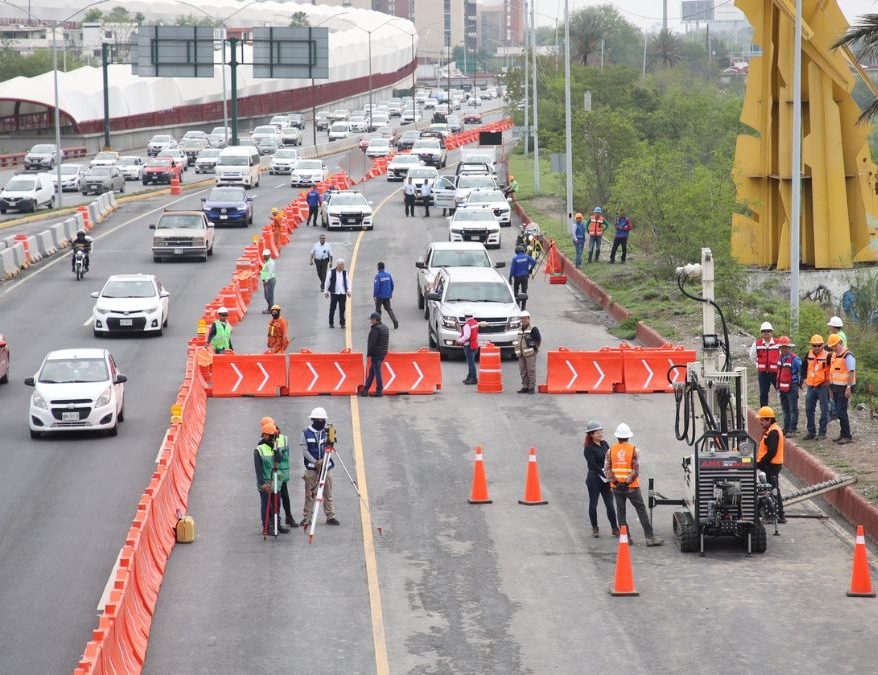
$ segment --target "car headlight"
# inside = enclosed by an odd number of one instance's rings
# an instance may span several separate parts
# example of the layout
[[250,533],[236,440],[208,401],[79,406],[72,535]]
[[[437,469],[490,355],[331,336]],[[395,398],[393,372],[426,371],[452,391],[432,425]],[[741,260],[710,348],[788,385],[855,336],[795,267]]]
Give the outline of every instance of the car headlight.
[[155,313],[160,312],[161,308],[161,303],[156,305],[148,308],[144,310],[146,314],[151,314]]
[[108,386],[96,401],[95,403],[95,407],[102,407],[107,405],[110,401],[111,396],[112,392],[112,386]]
[[32,394],[32,403],[34,407],[46,410],[48,410],[48,406],[45,400],[37,391]]
[[456,317],[452,315],[442,315],[442,324],[444,328],[458,329],[458,321]]
[[463,230],[460,228],[451,228],[451,233],[460,235],[461,234],[463,233]]
[[520,328],[521,322],[520,317],[514,317],[509,319],[508,326],[510,330],[516,330]]
[[103,308],[97,307],[95,309],[96,313],[102,315],[106,315],[110,313],[110,311],[111,310]]

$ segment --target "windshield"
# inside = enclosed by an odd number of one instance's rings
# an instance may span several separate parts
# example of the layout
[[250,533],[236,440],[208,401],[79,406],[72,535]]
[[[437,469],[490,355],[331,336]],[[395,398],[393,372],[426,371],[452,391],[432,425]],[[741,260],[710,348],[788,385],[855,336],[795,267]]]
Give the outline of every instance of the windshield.
[[285,116],[273,116],[270,121],[272,125],[279,124],[283,124],[288,123],[289,119]]
[[61,175],[74,175],[80,172],[80,165],[63,165],[59,168],[61,168]]
[[57,359],[46,361],[39,377],[39,383],[79,383],[108,381],[109,377],[105,360],[98,358],[93,359]]
[[297,151],[288,149],[281,149],[273,156],[277,159],[296,159],[298,155],[297,156]]
[[244,155],[227,155],[225,156],[220,156],[220,163],[224,165],[233,166],[245,166],[249,164],[249,157]]
[[349,125],[346,123],[336,123],[332,125],[331,130],[334,132],[343,132],[349,130]]
[[418,169],[414,168],[409,170],[408,177],[415,178],[434,178],[438,176],[438,172],[434,169],[428,168]]
[[490,191],[475,191],[470,194],[469,201],[471,203],[492,203],[505,201],[505,199],[500,191],[492,190]]
[[434,252],[431,264],[432,267],[490,267],[491,265],[486,251],[482,250],[468,250],[464,251],[456,250],[438,250]]
[[166,168],[171,166],[171,160],[167,158],[155,158],[148,161],[147,167],[164,167]]
[[211,135],[216,135],[225,136],[227,129],[223,127],[216,127],[211,130]]
[[95,157],[96,160],[116,160],[117,156],[111,152],[98,152]]
[[458,188],[495,188],[496,186],[494,179],[489,176],[461,176],[458,182]]
[[135,156],[123,156],[119,158],[119,163],[123,165],[135,165],[140,163],[140,158]]
[[163,215],[157,226],[157,230],[164,229],[203,229],[203,221],[201,216],[193,215]]
[[171,137],[166,135],[158,135],[153,137],[151,142],[154,143],[164,143],[169,142]]
[[278,145],[278,140],[274,137],[262,137],[256,140],[258,146],[267,146]]
[[339,206],[362,205],[364,204],[366,200],[362,195],[342,194],[338,194],[332,197],[331,202],[332,206]]
[[178,149],[174,148],[168,148],[161,151],[158,155],[160,157],[168,157],[175,158],[182,157],[182,151]]
[[370,140],[369,145],[375,147],[389,147],[389,141],[386,139],[381,139],[378,138]]
[[418,165],[420,164],[420,160],[417,156],[407,155],[397,155],[392,162],[392,164],[399,165],[403,165],[407,164]]
[[106,298],[146,298],[155,297],[156,293],[155,288],[152,281],[144,280],[115,280],[107,283],[101,293],[101,297]]
[[252,133],[254,135],[273,135],[277,133],[276,127],[272,125],[263,125],[255,128]]
[[215,149],[206,149],[199,154],[198,158],[214,158],[219,156],[221,150]]
[[452,220],[453,223],[458,223],[462,221],[487,221],[494,222],[495,218],[491,210],[479,208],[480,209],[459,209],[455,212],[455,216]]
[[54,146],[47,144],[40,144],[35,146],[31,149],[31,153],[40,154],[49,154],[54,152]]
[[35,180],[31,178],[21,177],[13,177],[7,184],[4,191],[13,192],[25,192],[33,190],[35,186]]
[[214,188],[209,194],[207,200],[210,201],[235,202],[241,202],[246,201],[244,190],[240,188]]
[[449,284],[445,298],[445,302],[483,302],[512,303],[512,297],[509,289],[504,283],[496,282],[457,282]]
[[282,135],[297,135],[301,132],[295,127],[283,127],[281,130]]
[[297,162],[296,169],[313,170],[320,170],[322,167],[320,160],[305,160]]
[[417,140],[419,137],[419,131],[407,131],[401,136],[405,140]]
[[422,139],[417,141],[416,141],[413,147],[413,150],[426,149],[440,149],[440,145],[438,140],[428,140]]
[[111,167],[103,166],[94,167],[88,171],[89,176],[109,176],[111,173]]

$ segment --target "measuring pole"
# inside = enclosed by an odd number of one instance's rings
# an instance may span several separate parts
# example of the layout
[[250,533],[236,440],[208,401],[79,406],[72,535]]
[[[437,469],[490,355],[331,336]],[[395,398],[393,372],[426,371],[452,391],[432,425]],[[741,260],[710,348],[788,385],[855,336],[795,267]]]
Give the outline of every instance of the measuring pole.
[[326,446],[325,449],[319,476],[317,493],[315,497],[311,522],[308,534],[308,544],[313,543],[317,520],[319,513],[320,506],[323,501],[324,488],[330,462],[331,456],[334,450],[333,446]]
[[276,469],[272,473],[272,498],[274,510],[273,519],[273,534],[275,538],[278,536],[278,517],[279,505],[278,482],[278,473]]

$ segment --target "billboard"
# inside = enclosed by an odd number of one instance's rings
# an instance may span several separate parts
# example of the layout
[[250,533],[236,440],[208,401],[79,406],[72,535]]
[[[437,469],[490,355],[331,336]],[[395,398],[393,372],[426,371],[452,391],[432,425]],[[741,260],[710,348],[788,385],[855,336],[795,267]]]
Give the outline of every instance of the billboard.
[[682,22],[688,23],[714,21],[715,17],[714,10],[715,0],[682,0],[681,17]]
[[140,26],[137,31],[134,41],[135,45],[133,52],[132,71],[134,75],[150,77],[214,77],[214,28],[207,26]]
[[253,77],[264,78],[329,79],[329,29],[325,27],[253,27]]

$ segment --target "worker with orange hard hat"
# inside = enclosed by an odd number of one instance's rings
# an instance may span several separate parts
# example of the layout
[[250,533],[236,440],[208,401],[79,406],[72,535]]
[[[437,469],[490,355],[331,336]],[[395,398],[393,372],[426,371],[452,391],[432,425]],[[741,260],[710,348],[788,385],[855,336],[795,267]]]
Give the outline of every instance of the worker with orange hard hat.
[[756,455],[757,468],[765,472],[767,478],[777,494],[778,523],[786,523],[783,507],[783,502],[780,490],[779,476],[782,469],[784,458],[784,435],[777,422],[774,410],[768,406],[762,406],[757,414],[763,433]]
[[262,524],[262,535],[288,533],[291,529],[278,522],[277,514],[278,510],[279,458],[276,449],[275,439],[278,433],[277,425],[270,418],[263,418],[261,425],[261,438],[254,451],[254,462],[258,489],[260,496],[260,513]]

